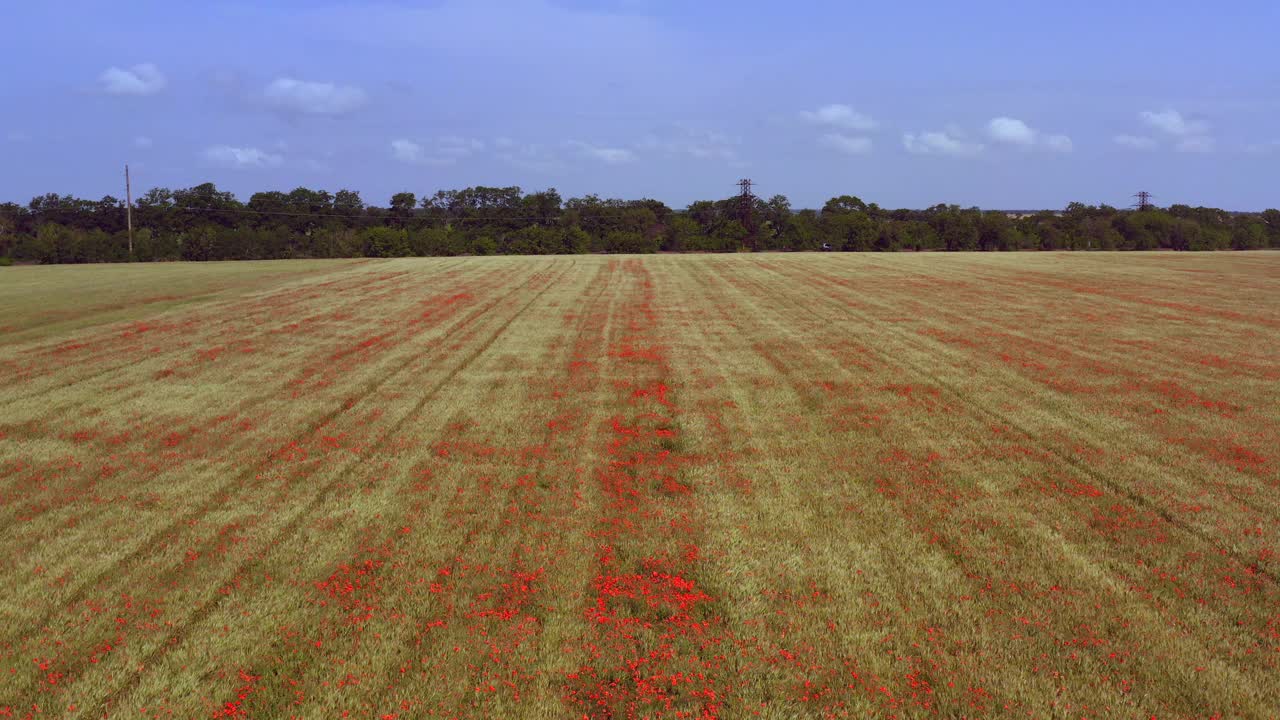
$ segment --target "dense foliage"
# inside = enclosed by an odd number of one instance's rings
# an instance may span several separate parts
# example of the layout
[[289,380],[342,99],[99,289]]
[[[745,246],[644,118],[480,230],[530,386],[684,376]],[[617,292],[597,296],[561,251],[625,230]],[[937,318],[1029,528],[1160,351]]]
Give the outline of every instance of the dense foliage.
[[[386,208],[367,205],[356,191],[330,192],[299,188],[291,192],[258,192],[245,203],[208,183],[185,190],[152,189],[134,203],[134,260],[206,260],[322,257],[679,252],[683,251],[796,250],[879,251],[914,250],[1212,250],[1280,248],[1280,210],[1243,214],[1182,205],[1137,211],[1073,203],[1061,212],[1008,213],[942,204],[922,210],[887,210],[848,195],[830,199],[821,210],[793,210],[785,196],[753,200],[749,208],[738,198],[695,202],[681,212],[655,200],[602,199],[594,195],[564,201],[555,189],[527,194],[517,187],[450,190],[419,198],[408,192],[395,194]],[[94,201],[50,194],[35,198],[25,207],[12,203],[0,204],[0,264],[16,261],[48,263],[113,262],[129,260],[124,201],[110,196]]]

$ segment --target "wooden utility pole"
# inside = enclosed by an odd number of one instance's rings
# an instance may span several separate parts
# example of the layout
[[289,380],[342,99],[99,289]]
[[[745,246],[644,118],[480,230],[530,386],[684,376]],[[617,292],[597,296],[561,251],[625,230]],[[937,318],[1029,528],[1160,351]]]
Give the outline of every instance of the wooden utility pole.
[[126,193],[126,209],[129,257],[132,262],[134,255],[132,212],[131,188],[129,170],[127,163],[125,167]]

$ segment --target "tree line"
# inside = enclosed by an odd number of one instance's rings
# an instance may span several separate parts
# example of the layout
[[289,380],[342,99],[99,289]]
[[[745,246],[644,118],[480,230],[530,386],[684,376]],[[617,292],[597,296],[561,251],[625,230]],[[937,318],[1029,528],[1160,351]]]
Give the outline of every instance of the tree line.
[[1012,213],[940,204],[926,209],[886,209],[849,195],[832,198],[820,209],[793,209],[786,196],[700,200],[678,211],[657,200],[603,199],[595,195],[565,200],[555,189],[526,193],[518,187],[474,187],[418,197],[410,191],[394,194],[385,208],[366,203],[356,191],[293,190],[254,193],[246,203],[208,183],[185,189],[154,188],[138,198],[133,208],[134,238],[130,254],[125,202],[110,196],[95,201],[54,194],[38,196],[25,205],[0,203],[0,264],[253,259],[538,254],[775,251],[1211,250],[1280,248],[1280,210],[1240,213],[1185,205],[1137,210],[1073,203],[1061,211]]

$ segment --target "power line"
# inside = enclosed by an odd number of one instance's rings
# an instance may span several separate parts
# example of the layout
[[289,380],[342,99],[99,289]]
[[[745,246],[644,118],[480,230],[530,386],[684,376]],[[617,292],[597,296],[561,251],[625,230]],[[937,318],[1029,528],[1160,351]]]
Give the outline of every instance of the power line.
[[1146,191],[1141,191],[1132,196],[1138,199],[1138,202],[1132,206],[1140,210],[1148,210],[1154,207],[1153,203],[1151,202],[1154,197],[1152,194]]
[[[205,208],[185,206],[158,206],[161,211],[177,210],[178,211],[299,217],[311,217],[331,219],[359,219],[383,221],[390,219],[407,219],[390,215],[329,213],[317,212],[271,211],[240,208]],[[529,216],[525,215],[508,215],[506,216],[477,216],[444,218],[449,222],[489,221],[494,222],[511,221],[548,220],[546,215]],[[628,217],[626,213],[610,213],[606,214],[592,214],[588,217],[606,219]],[[441,218],[428,215],[406,218],[410,220],[433,220]],[[560,209],[558,213],[563,214],[582,211],[574,209]],[[650,209],[646,207],[637,207],[632,210]],[[672,208],[672,214],[682,212]]]

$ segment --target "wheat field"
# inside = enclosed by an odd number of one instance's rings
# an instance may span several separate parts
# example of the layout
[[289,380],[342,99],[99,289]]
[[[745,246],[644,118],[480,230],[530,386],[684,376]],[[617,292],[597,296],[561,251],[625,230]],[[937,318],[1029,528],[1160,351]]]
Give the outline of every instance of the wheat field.
[[1280,712],[1280,254],[937,253],[404,259],[0,268],[0,717],[135,718],[406,718],[1276,717]]

